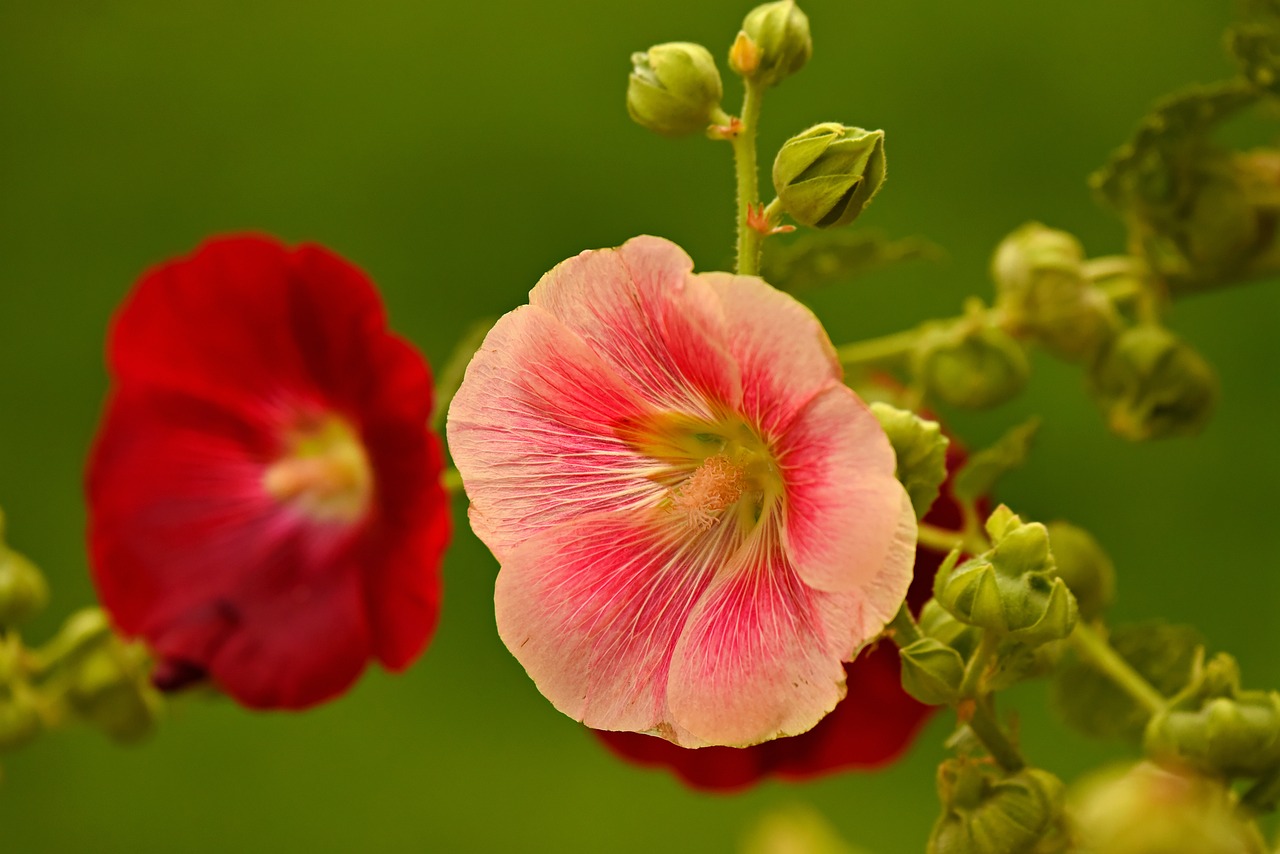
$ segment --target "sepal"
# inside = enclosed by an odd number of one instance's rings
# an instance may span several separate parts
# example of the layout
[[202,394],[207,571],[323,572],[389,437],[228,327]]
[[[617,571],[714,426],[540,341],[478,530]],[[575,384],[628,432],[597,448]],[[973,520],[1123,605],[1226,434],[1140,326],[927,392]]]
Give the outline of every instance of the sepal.
[[786,213],[802,225],[822,229],[842,226],[852,222],[869,204],[884,182],[886,166],[883,131],[850,127],[837,123],[823,123],[812,127],[789,139],[778,152],[773,167],[773,182],[779,200]]
[[1147,324],[1129,329],[1114,339],[1089,373],[1091,393],[1104,412],[1108,426],[1117,436],[1133,441],[1199,434],[1210,418],[1219,398],[1216,373],[1194,349],[1163,327]]
[[803,68],[811,57],[813,48],[808,17],[793,0],[780,0],[758,6],[746,15],[741,32],[754,48],[754,62],[733,61],[736,72],[765,86],[774,86]]
[[873,402],[870,407],[890,441],[896,457],[896,476],[906,490],[915,510],[917,519],[923,518],[939,495],[941,486],[947,477],[946,454],[950,441],[942,432],[939,423],[925,419],[910,411],[896,408],[881,402]]
[[644,127],[662,135],[674,137],[685,136],[705,131],[719,110],[723,89],[718,69],[709,51],[699,43],[673,42],[658,45],[632,55],[633,69],[630,76],[627,94],[627,108],[632,119]]
[[928,854],[1042,854],[1065,850],[1062,830],[1064,787],[1056,777],[1041,769],[1027,769],[1008,775],[990,766],[963,759],[946,760],[939,768],[936,785],[944,809],[932,831],[927,849]]

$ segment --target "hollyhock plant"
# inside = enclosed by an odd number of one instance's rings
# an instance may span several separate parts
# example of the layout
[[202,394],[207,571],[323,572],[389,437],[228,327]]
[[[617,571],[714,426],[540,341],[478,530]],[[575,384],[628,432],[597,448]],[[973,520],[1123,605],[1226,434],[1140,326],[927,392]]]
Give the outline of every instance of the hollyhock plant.
[[657,734],[683,746],[748,745],[808,730],[833,708],[845,692],[845,663],[882,630],[903,602],[911,577],[917,523],[910,502],[894,475],[894,455],[876,419],[846,385],[829,341],[813,313],[756,277],[693,273],[689,256],[669,241],[642,236],[615,250],[585,252],[550,271],[530,293],[530,303],[500,319],[473,360],[449,413],[448,440],[471,502],[471,525],[501,563],[495,594],[498,633],[544,694],[560,711],[595,728]]
[[157,659],[152,681],[168,690],[205,677],[246,707],[301,709],[347,690],[373,657],[391,670],[402,670],[419,655],[435,628],[439,603],[439,565],[450,531],[439,441],[426,428],[434,393],[426,364],[408,344],[388,331],[384,310],[371,281],[354,266],[317,245],[289,248],[262,236],[213,239],[188,257],[164,264],[146,273],[116,315],[107,346],[113,386],[87,472],[93,576],[102,601],[119,631],[146,639]]
[[[641,765],[669,768],[688,784],[699,789],[725,792],[742,789],[772,776],[787,780],[803,780],[851,769],[874,769],[891,763],[904,753],[936,709],[915,700],[902,687],[897,649],[893,644],[879,643],[846,665],[847,695],[832,712],[807,733],[745,748],[715,747],[691,750],[642,734],[602,731],[592,731],[618,756]],[[906,600],[915,613],[931,595],[933,576],[947,554],[920,544],[916,552],[914,577]],[[951,493],[949,480],[923,521],[941,529],[959,531],[963,524],[960,505]],[[952,474],[964,465],[965,454],[953,439],[947,453],[947,471]]]

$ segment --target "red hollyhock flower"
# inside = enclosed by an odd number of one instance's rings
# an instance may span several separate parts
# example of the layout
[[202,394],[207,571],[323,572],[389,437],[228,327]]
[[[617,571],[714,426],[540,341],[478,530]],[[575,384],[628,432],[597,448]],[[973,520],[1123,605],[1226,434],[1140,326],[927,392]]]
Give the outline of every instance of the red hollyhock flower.
[[206,676],[240,703],[253,708],[304,708],[341,694],[355,681],[371,657],[398,672],[418,656],[435,628],[439,604],[439,564],[451,530],[438,439],[426,429],[433,393],[427,366],[409,344],[389,333],[380,299],[366,275],[318,245],[288,248],[269,238],[248,236],[210,240],[191,256],[156,267],[143,277],[115,317],[107,350],[114,383],[88,467],[89,536],[93,575],[102,602],[123,634],[144,637],[158,658],[152,681],[169,690]]
[[[882,642],[845,665],[848,693],[835,709],[808,732],[744,748],[720,747],[685,749],[659,738],[628,732],[593,731],[616,755],[640,765],[667,767],[695,788],[724,792],[745,788],[771,776],[789,780],[801,780],[849,769],[871,769],[891,763],[904,753],[937,707],[926,706],[908,695],[901,686],[899,658],[894,644]],[[931,596],[933,578],[946,553],[919,546],[907,601],[916,613]],[[964,527],[960,507],[951,492],[949,479],[924,521],[952,531]],[[953,440],[947,455],[948,472],[953,473],[963,465],[965,454]]]

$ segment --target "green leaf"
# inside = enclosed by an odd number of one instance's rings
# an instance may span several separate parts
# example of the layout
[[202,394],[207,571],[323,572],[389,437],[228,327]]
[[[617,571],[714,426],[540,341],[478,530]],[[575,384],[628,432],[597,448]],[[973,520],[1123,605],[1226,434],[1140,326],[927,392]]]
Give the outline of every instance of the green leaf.
[[794,293],[846,281],[897,263],[916,260],[941,261],[946,255],[940,247],[921,237],[891,239],[881,232],[872,230],[836,231],[808,234],[788,244],[771,245],[765,255],[762,274],[767,281],[784,290]]
[[990,493],[1000,478],[1008,472],[1023,465],[1030,449],[1032,441],[1040,426],[1040,419],[1034,417],[1008,430],[994,445],[972,455],[963,469],[956,475],[953,492],[961,501],[971,501]]
[[1238,79],[1205,86],[1194,86],[1159,100],[1151,113],[1142,119],[1132,138],[1114,151],[1105,165],[1090,176],[1089,183],[1105,204],[1122,212],[1135,208],[1174,209],[1193,195],[1197,178],[1194,164],[1201,149],[1210,145],[1208,135],[1216,125],[1258,99],[1258,92],[1245,81]]
[[[1074,656],[1069,656],[1055,673],[1051,688],[1051,703],[1069,726],[1091,737],[1111,740],[1140,741],[1149,716],[1147,712],[1093,666]],[[1116,627],[1110,638],[1112,648],[1164,696],[1172,696],[1184,687],[1191,676],[1196,650],[1203,646],[1203,638],[1195,627],[1152,621]]]

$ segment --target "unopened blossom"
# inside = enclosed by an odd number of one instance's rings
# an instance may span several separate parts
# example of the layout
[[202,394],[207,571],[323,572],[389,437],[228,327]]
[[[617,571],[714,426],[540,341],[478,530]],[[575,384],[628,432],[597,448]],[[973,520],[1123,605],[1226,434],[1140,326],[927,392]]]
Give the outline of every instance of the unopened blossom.
[[756,278],[717,273],[693,275],[691,260],[672,242],[642,236],[615,250],[586,252],[557,266],[531,291],[529,304],[500,319],[473,360],[449,413],[449,444],[471,501],[471,525],[501,563],[495,595],[498,632],[547,698],[562,712],[595,728],[656,734],[684,746],[745,745],[806,731],[834,708],[845,692],[845,663],[878,633],[901,605],[911,579],[916,526],[909,498],[894,477],[894,455],[874,416],[845,384],[832,347],[816,318],[799,303]]
[[87,473],[92,574],[104,606],[121,632],[146,639],[156,659],[153,682],[168,690],[205,678],[247,707],[304,708],[348,689],[372,658],[400,671],[419,655],[435,628],[439,603],[439,564],[450,528],[438,439],[426,430],[434,392],[425,362],[408,344],[388,331],[382,304],[370,280],[354,266],[317,245],[288,248],[269,238],[247,236],[211,240],[190,256],[161,265],[143,276],[114,319],[107,350],[113,385]]

